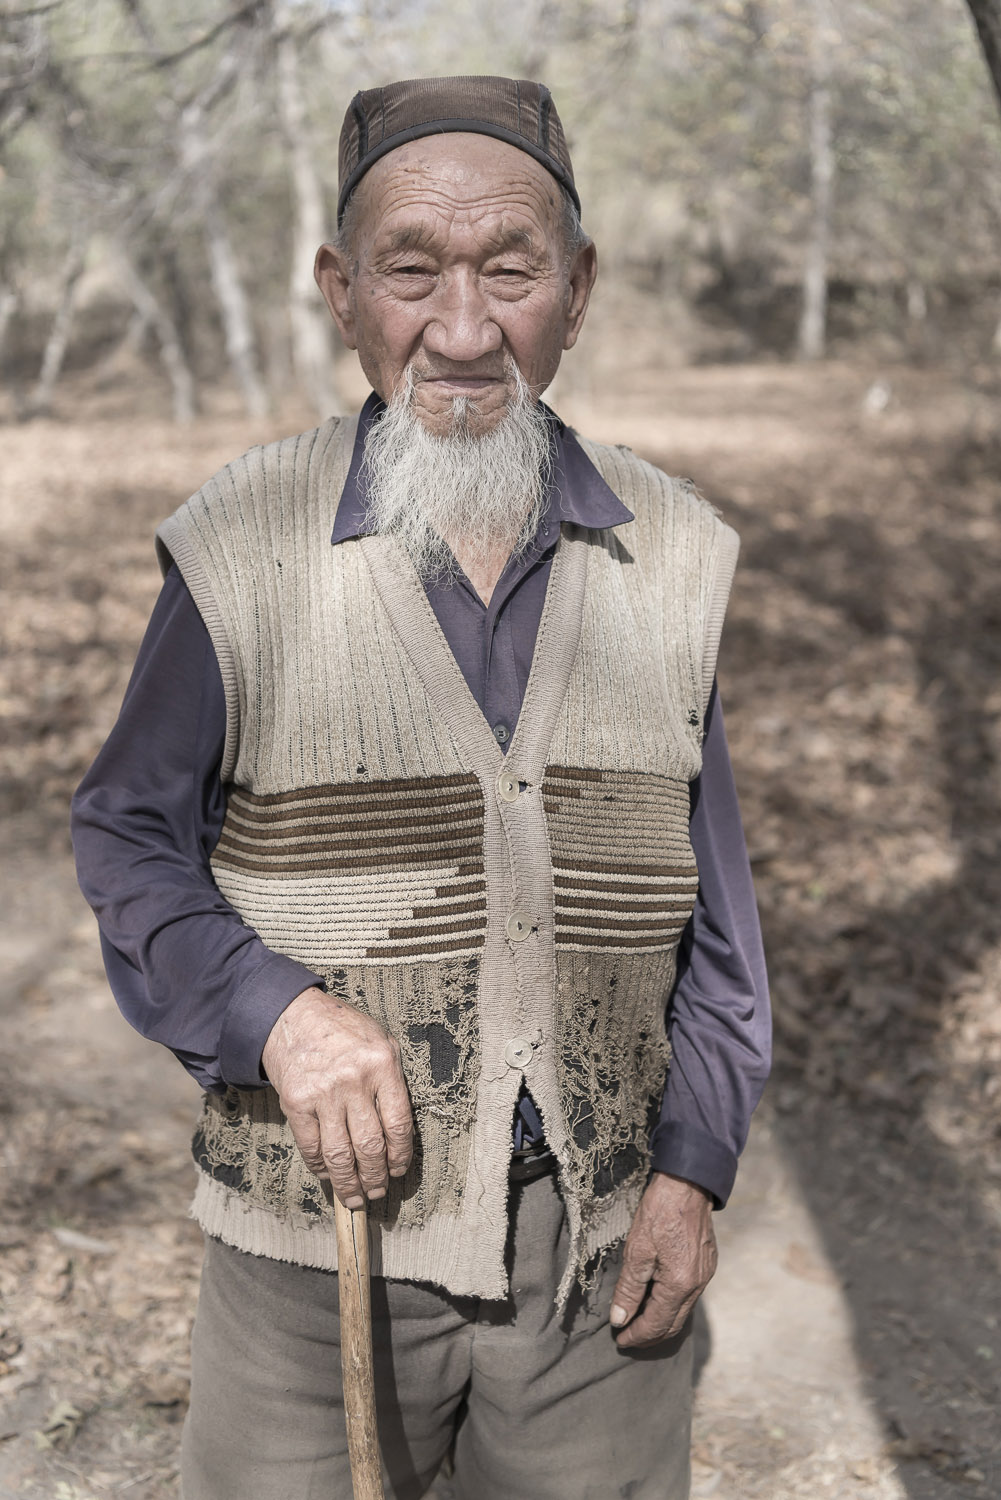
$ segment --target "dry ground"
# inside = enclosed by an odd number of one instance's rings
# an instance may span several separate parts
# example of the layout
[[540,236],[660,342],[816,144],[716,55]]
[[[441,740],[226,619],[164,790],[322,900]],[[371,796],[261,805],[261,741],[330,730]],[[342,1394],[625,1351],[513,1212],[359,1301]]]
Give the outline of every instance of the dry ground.
[[[994,387],[940,371],[891,370],[878,401],[870,391],[878,371],[836,364],[810,369],[737,365],[615,380],[616,397],[595,406],[586,385],[564,387],[557,404],[589,434],[627,443],[672,471],[692,474],[745,540],[721,665],[721,687],[766,930],[778,1026],[776,1078],[732,1206],[719,1222],[725,1256],[711,1297],[697,1428],[695,1492],[725,1500],[841,1497],[845,1500],[999,1500],[1001,1325],[1001,781],[1001,438]],[[72,420],[0,428],[0,574],[4,589],[0,815],[4,832],[0,996],[6,1041],[0,1065],[5,1210],[0,1225],[0,1494],[66,1500],[165,1500],[171,1493],[199,1246],[184,1212],[191,1179],[183,1144],[196,1093],[168,1054],[135,1038],[118,1018],[103,981],[93,923],[74,893],[65,828],[66,797],[109,727],[158,581],[149,540],[155,523],[220,463],[267,433],[221,411],[184,434],[158,418],[152,395],[73,393]]]

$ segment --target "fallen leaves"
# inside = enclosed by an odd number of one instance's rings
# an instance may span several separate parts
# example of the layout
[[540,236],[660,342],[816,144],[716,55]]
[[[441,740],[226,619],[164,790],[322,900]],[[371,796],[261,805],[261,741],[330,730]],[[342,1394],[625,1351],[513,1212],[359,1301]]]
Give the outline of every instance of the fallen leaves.
[[57,1302],[65,1302],[72,1292],[74,1268],[72,1259],[61,1253],[53,1257],[43,1256],[33,1282],[33,1290],[37,1297]]
[[12,1362],[21,1351],[23,1346],[23,1341],[20,1334],[14,1328],[0,1328],[0,1379],[12,1372]]
[[56,1448],[67,1448],[76,1436],[84,1420],[84,1413],[69,1401],[60,1401],[51,1410],[43,1426],[35,1431],[33,1435],[36,1447],[40,1450]]
[[56,1227],[52,1232],[54,1238],[62,1248],[93,1256],[106,1256],[114,1253],[114,1247],[106,1242],[70,1228]]

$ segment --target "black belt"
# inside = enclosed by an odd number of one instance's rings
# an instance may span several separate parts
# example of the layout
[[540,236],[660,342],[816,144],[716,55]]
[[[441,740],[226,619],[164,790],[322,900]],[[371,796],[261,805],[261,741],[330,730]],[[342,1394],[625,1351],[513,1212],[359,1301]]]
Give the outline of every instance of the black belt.
[[544,1141],[529,1147],[514,1150],[510,1161],[509,1180],[515,1183],[526,1183],[554,1172],[557,1164],[555,1155]]

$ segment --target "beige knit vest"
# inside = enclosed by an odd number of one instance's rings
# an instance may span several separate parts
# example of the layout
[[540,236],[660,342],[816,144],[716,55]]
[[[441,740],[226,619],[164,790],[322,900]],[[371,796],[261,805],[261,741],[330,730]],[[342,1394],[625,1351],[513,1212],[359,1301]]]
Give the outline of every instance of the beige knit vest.
[[[212,867],[221,892],[268,944],[323,974],[329,990],[376,1016],[400,1042],[419,1141],[411,1170],[372,1211],[374,1271],[391,1277],[431,1282],[458,1293],[498,1299],[508,1291],[504,1260],[513,1112],[523,1081],[540,1109],[557,1162],[573,1242],[560,1299],[627,1230],[649,1171],[648,1133],[657,1116],[669,1056],[664,1015],[675,974],[676,947],[693,905],[698,882],[688,832],[688,783],[700,770],[701,729],[738,542],[694,491],[620,449],[584,443],[585,451],[636,519],[606,532],[564,524],[553,565],[522,713],[505,757],[470,693],[411,565],[393,541],[375,536],[331,546],[330,533],[356,435],[353,418],[246,454],[215,477],[159,530],[160,556],[177,561],[212,637],[226,689],[228,813]],[[193,1212],[207,1232],[250,1252],[332,1270],[337,1265],[331,1207],[298,1153],[272,1088],[208,1096],[193,1147],[200,1174]]]

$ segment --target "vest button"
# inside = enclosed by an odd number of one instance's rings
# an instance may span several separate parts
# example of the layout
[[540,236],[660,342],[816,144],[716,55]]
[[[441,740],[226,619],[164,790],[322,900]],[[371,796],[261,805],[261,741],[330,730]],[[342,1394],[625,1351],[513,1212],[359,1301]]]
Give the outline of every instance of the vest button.
[[528,939],[532,930],[532,922],[530,917],[520,912],[511,913],[506,925],[507,936],[513,941],[518,942]]
[[500,798],[504,801],[510,803],[516,802],[520,794],[520,783],[518,777],[510,772],[506,771],[499,774],[497,785]]
[[534,1049],[531,1041],[523,1037],[517,1037],[507,1043],[504,1050],[504,1060],[509,1067],[520,1069],[525,1067],[532,1057]]

